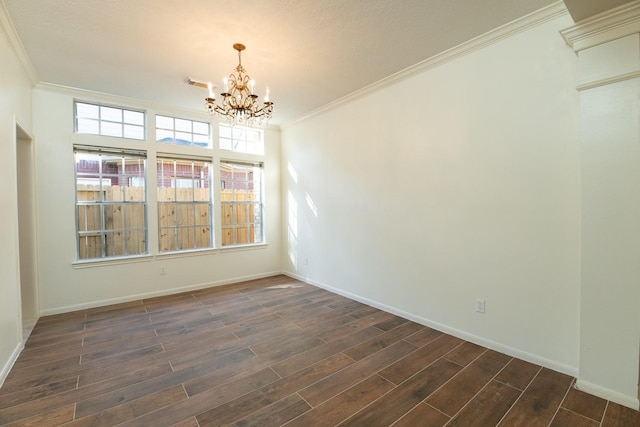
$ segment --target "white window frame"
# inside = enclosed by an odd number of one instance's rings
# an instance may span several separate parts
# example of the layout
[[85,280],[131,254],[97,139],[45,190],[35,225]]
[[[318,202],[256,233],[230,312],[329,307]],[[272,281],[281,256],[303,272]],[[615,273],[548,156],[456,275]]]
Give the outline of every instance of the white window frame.
[[[212,147],[211,138],[211,125],[206,122],[199,121],[157,114],[155,118],[156,138],[156,142],[170,144],[183,145],[209,149]],[[207,132],[199,132],[197,128],[201,129],[206,126]],[[206,140],[206,146],[199,142],[200,140]],[[171,138],[165,142],[160,139]],[[158,123],[163,121],[164,125]],[[184,143],[178,142],[179,141],[184,141]]]
[[[265,244],[265,238],[264,177],[264,163],[250,163],[232,160],[221,160],[219,165],[220,171],[220,189],[221,243],[222,247],[253,246]],[[234,171],[231,178],[225,177],[222,171],[224,166],[241,169],[247,169],[252,168],[259,173],[250,181],[245,179],[236,179]],[[254,199],[249,201],[236,201],[236,190],[244,184],[248,187],[249,181],[253,184]],[[248,239],[254,241],[238,242],[238,232],[243,228],[247,236],[254,235]],[[239,216],[248,216],[253,215],[253,221],[238,221]],[[230,188],[231,200],[226,200],[224,192]],[[240,211],[244,209],[244,215],[239,215]],[[253,206],[253,214],[252,214],[249,206]]]
[[[80,261],[92,261],[106,259],[136,257],[148,255],[148,222],[147,218],[148,200],[146,193],[147,156],[146,152],[99,147],[88,147],[74,146],[74,152],[76,159],[74,166],[75,185],[76,243],[77,250],[76,259]],[[82,155],[98,156],[98,170],[94,172],[78,172],[78,161]],[[120,156],[122,160],[122,168],[120,173],[104,173],[102,159],[102,155],[114,158]],[[78,200],[79,185],[87,185],[88,181],[97,186],[98,200]],[[105,200],[105,192],[112,188],[111,179],[115,179],[128,185],[123,185],[120,200]],[[143,250],[133,253],[129,253],[129,244],[127,240],[132,232],[142,233]],[[127,192],[127,188],[132,188],[131,181],[133,177],[143,179],[142,184],[141,200],[132,199]],[[108,209],[113,209],[121,211],[122,224],[119,228],[107,226],[108,222],[107,213]],[[128,214],[131,210],[136,209],[141,212],[142,227],[127,226],[128,222]],[[136,162],[142,166],[142,174],[133,175],[126,170],[127,161]],[[116,238],[122,246],[122,253],[109,254],[109,242],[115,242]],[[90,241],[95,247],[99,246],[99,255],[91,257],[81,255],[89,252],[88,247]],[[98,215],[95,215],[95,208],[99,208]],[[85,175],[97,175],[97,177],[89,177]],[[83,241],[85,250],[82,249]],[[98,225],[93,224],[97,221]]]
[[[146,140],[146,112],[142,110],[138,110],[103,104],[74,100],[74,133],[87,134],[138,140]],[[85,106],[89,109],[95,109],[97,114],[85,115],[80,112]],[[118,132],[110,131],[110,129],[119,129]],[[119,113],[119,119],[113,115]],[[92,123],[94,126],[87,126]]]
[[[213,208],[213,180],[214,166],[210,158],[185,157],[172,154],[161,153],[157,157],[157,174],[156,185],[158,193],[157,204],[158,226],[158,250],[160,254],[204,250],[215,248]],[[177,175],[177,162],[191,162],[191,177]],[[173,169],[161,178],[170,180],[170,187],[162,186],[159,181],[164,172],[164,166],[161,166],[161,162],[168,163],[173,162]],[[196,176],[195,171],[197,166],[208,168],[208,185],[203,185],[205,179],[201,176]],[[179,189],[191,189],[191,200],[183,200],[179,195]],[[208,223],[204,223],[198,219],[198,212],[204,212],[203,208],[207,211]],[[162,201],[160,196],[161,190],[173,189],[173,194],[164,195],[167,200]],[[196,189],[200,194],[208,193],[208,200],[196,200]],[[194,216],[187,220],[187,225],[182,224],[181,213]],[[183,236],[187,236],[187,241],[192,238],[193,246],[185,247]],[[197,245],[200,240],[208,241],[208,245]],[[167,219],[162,216],[172,214],[172,218]],[[187,180],[191,180],[191,185],[184,185]]]
[[[223,123],[219,123],[219,146],[221,150],[226,150],[238,153],[243,153],[263,156],[265,153],[264,134],[264,130],[249,127],[233,126]],[[250,149],[252,144],[256,145],[255,149]]]

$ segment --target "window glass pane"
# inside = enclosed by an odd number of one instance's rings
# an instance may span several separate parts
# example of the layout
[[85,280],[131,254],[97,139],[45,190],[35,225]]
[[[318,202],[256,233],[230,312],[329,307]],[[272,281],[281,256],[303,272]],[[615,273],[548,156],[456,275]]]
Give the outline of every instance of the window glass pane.
[[165,129],[169,129],[173,130],[174,128],[173,124],[174,120],[172,117],[168,117],[164,116],[156,115],[156,127],[159,128]]
[[133,125],[124,125],[124,137],[126,138],[143,140],[144,138],[144,128],[139,126]]
[[199,134],[208,136],[210,134],[210,130],[209,125],[208,123],[194,121],[193,124],[193,132]]
[[77,117],[82,118],[88,118],[99,119],[99,107],[96,105],[87,104],[83,103],[76,103],[76,109]]
[[80,119],[80,117],[77,121],[77,132],[82,133],[95,134],[99,134],[100,130],[99,121],[90,119]]
[[144,113],[136,111],[126,110],[124,110],[124,123],[132,124],[140,126],[144,126]]
[[192,122],[189,120],[180,119],[176,118],[175,121],[175,130],[179,131],[188,132],[192,132]]
[[176,142],[179,144],[187,145],[191,145],[192,141],[192,134],[189,133],[179,132],[176,131],[175,134]]
[[122,110],[117,108],[107,107],[102,106],[100,109],[101,116],[101,120],[105,121],[110,121],[122,123],[123,121],[122,114]]
[[101,130],[100,134],[103,135],[108,136],[123,137],[123,132],[122,125],[121,123],[101,122]]
[[208,135],[204,135],[194,134],[193,137],[193,142],[195,146],[204,147],[208,147],[210,146],[209,137]]
[[157,142],[173,143],[174,141],[173,132],[174,131],[157,129],[156,132],[156,138]]
[[232,139],[222,139],[221,137],[220,142],[220,149],[230,150],[232,149],[231,140]]

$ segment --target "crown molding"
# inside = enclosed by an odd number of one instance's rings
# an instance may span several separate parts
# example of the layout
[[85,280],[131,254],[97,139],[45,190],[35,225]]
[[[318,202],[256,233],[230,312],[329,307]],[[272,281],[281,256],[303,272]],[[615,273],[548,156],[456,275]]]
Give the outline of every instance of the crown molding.
[[5,4],[4,0],[0,0],[0,32],[4,34],[28,77],[34,86],[38,81],[37,74],[16,31]]
[[444,64],[457,58],[465,56],[536,26],[569,13],[562,1],[558,1],[548,6],[524,16],[481,35],[393,74],[314,110],[289,123],[281,125],[280,129],[285,129],[322,113],[333,109],[357,99],[382,88],[389,86],[431,68]]
[[633,2],[623,5],[582,21],[573,26],[561,31],[560,33],[567,43],[576,53],[582,50],[617,39],[636,33],[640,33],[640,1],[633,1]]

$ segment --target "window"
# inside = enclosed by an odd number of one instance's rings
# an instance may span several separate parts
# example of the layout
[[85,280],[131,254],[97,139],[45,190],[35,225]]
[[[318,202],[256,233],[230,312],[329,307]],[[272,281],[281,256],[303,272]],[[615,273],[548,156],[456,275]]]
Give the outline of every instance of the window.
[[261,129],[257,129],[235,126],[231,126],[224,124],[220,124],[219,131],[219,141],[221,149],[244,153],[264,155],[264,149],[263,132]]
[[262,186],[263,166],[259,165],[227,162],[221,162],[220,166],[221,182],[221,201],[222,245],[224,246],[262,243],[264,239],[263,230],[263,207]]
[[100,135],[141,140],[145,140],[145,113],[141,111],[137,111],[108,106],[92,104],[80,102],[75,102],[75,132],[82,133]]
[[156,141],[159,142],[210,148],[211,147],[210,128],[209,123],[170,117],[166,116],[156,115]]
[[159,238],[159,252],[190,250],[213,247],[212,228],[211,163],[205,160],[176,158],[159,156],[157,163],[157,187]]
[[146,154],[142,152],[125,151],[114,149],[86,147],[75,147],[76,213],[78,251],[77,258],[81,260],[140,255],[147,253],[146,192]]

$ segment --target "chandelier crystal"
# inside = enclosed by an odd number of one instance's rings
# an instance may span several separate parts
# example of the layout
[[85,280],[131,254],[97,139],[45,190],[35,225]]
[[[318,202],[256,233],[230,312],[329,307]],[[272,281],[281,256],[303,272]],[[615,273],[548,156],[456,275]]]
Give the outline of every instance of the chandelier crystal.
[[224,92],[220,93],[220,102],[216,101],[212,83],[208,83],[209,95],[205,100],[205,107],[211,116],[217,116],[224,119],[232,125],[238,124],[251,126],[254,125],[266,125],[271,117],[273,109],[273,103],[269,99],[269,88],[267,87],[263,103],[259,104],[258,97],[254,92],[255,83],[249,76],[241,63],[241,53],[246,47],[242,44],[233,44],[233,48],[238,51],[238,65],[232,73],[223,79],[224,87]]

